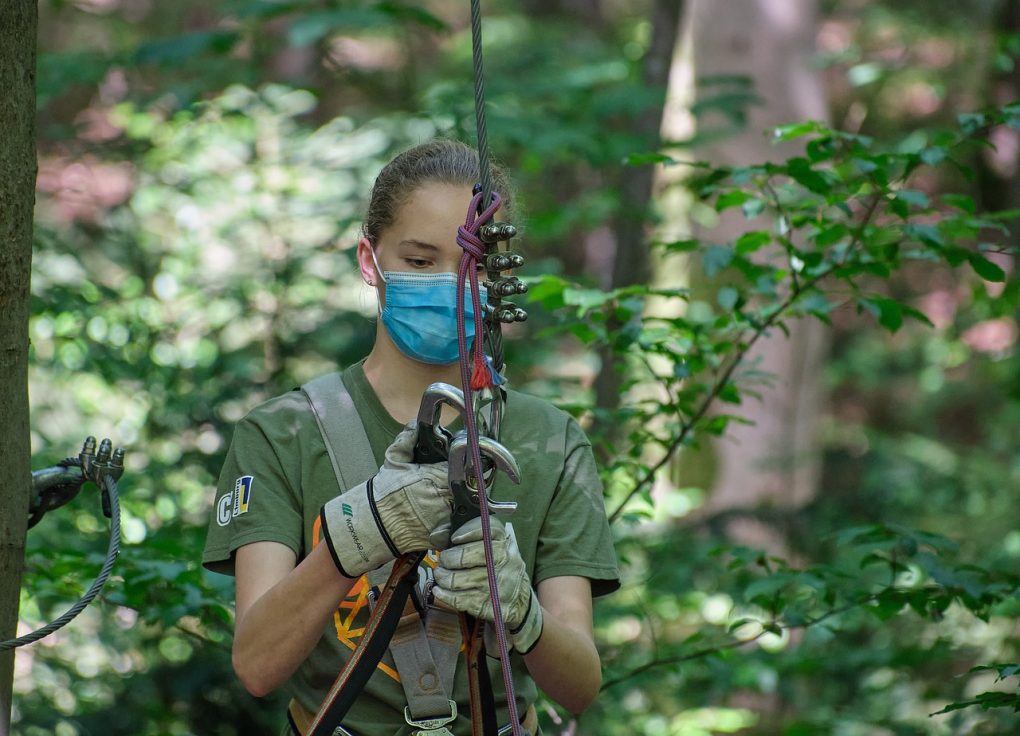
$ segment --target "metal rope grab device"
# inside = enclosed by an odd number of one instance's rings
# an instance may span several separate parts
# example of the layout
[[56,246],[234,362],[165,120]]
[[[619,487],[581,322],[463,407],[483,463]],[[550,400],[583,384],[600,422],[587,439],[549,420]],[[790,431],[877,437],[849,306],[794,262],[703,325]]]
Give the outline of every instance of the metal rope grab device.
[[64,614],[49,624],[18,638],[0,641],[0,650],[9,650],[36,642],[61,628],[75,618],[99,593],[109,576],[119,551],[120,539],[120,512],[118,490],[118,482],[124,471],[124,448],[113,449],[110,439],[103,439],[97,448],[95,437],[88,436],[77,458],[67,458],[54,466],[32,472],[32,492],[28,512],[28,528],[34,527],[47,512],[64,505],[77,496],[85,482],[91,482],[100,488],[103,514],[111,520],[111,533],[106,558],[98,576],[83,596]]

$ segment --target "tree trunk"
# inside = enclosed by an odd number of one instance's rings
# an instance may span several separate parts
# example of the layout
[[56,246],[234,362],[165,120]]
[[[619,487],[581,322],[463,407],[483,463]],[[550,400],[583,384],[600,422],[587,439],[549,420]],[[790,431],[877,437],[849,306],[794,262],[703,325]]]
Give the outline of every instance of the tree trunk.
[[[749,107],[744,129],[698,150],[697,156],[719,165],[741,166],[768,160],[780,160],[799,152],[800,144],[775,145],[763,132],[774,125],[810,119],[826,121],[828,115],[821,75],[812,65],[818,12],[817,0],[695,0],[691,5],[691,30],[696,96],[712,92],[712,86],[701,83],[739,75],[749,77],[761,103]],[[761,388],[761,399],[746,398],[738,411],[755,423],[751,426],[731,425],[725,437],[713,445],[714,476],[707,511],[763,505],[800,506],[815,494],[820,468],[817,434],[822,398],[820,370],[827,350],[827,332],[817,321],[802,320],[790,324],[789,338],[777,331],[761,341],[746,359],[774,376],[772,386]],[[717,227],[697,234],[714,242],[730,242],[753,226],[738,213],[724,217]],[[710,134],[733,128],[732,118],[708,112],[697,120],[699,131]]]
[[[650,272],[650,252],[647,234],[649,209],[654,181],[654,169],[650,166],[623,167],[618,183],[620,206],[611,226],[615,248],[611,279],[604,287],[612,289],[647,282]],[[659,145],[666,90],[684,6],[683,0],[655,0],[651,8],[652,38],[643,63],[643,81],[649,88],[663,91],[663,104],[645,109],[636,120],[634,130],[646,143],[646,151],[656,151]],[[595,381],[596,405],[602,409],[614,409],[620,405],[622,376],[610,350],[603,348],[600,352],[601,367]],[[615,426],[602,426],[595,431],[612,444]],[[610,324],[609,329],[615,329],[620,325]]]
[[[1017,208],[1020,204],[1020,133],[1007,126],[1001,126],[992,133],[992,141],[995,145],[984,152],[978,160],[977,179],[982,209],[991,211]],[[986,102],[990,106],[1000,106],[1020,98],[1020,64],[1016,64],[1010,73],[996,75],[992,72]],[[1013,37],[1020,32],[1020,0],[1004,0],[993,19],[991,32]],[[1008,242],[1015,245],[1020,241],[1020,224],[1011,219],[1003,223],[1009,229]]]
[[[38,12],[36,0],[5,0],[0,6],[0,124],[0,242],[0,641],[15,637],[23,566],[31,475],[27,379],[29,290],[32,252],[32,228],[37,165],[35,135],[36,44]],[[14,651],[0,652],[0,736],[9,734],[13,678]]]

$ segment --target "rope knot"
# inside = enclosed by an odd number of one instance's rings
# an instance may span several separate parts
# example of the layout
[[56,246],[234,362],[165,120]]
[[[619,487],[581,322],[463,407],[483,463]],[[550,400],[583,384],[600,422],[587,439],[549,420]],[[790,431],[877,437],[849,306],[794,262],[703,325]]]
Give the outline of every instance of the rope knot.
[[483,242],[476,233],[480,226],[475,228],[473,232],[467,225],[463,225],[458,228],[458,233],[456,241],[459,246],[464,250],[466,254],[477,262],[483,259],[485,255],[485,248]]
[[484,354],[481,300],[479,294],[478,265],[485,258],[485,244],[478,235],[480,228],[491,220],[501,203],[501,196],[493,190],[488,206],[484,210],[479,211],[483,193],[475,194],[470,202],[464,225],[459,226],[456,241],[463,251],[458,270],[458,341],[462,358],[466,355],[466,340],[464,335],[463,314],[464,287],[470,281],[475,323],[475,340],[473,362],[470,379],[463,382],[472,389],[479,390],[501,383],[502,376],[490,369]]

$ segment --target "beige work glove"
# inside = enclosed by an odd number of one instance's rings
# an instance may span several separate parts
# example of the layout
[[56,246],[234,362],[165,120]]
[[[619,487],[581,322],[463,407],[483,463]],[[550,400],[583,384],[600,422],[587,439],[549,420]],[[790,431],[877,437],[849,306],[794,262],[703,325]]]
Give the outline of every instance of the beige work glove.
[[344,576],[356,578],[407,552],[443,548],[449,543],[449,528],[453,497],[448,486],[448,467],[446,462],[431,464],[413,464],[413,452],[417,431],[413,421],[396,438],[386,451],[384,463],[374,477],[327,502],[320,511],[321,529],[335,563]]
[[[490,596],[480,518],[475,518],[465,524],[451,536],[451,546],[441,552],[438,566],[434,571],[435,584],[432,590],[434,600],[451,609],[463,612],[480,619],[492,622],[494,617]],[[502,615],[514,647],[521,655],[530,652],[540,638],[543,628],[542,610],[527,573],[525,563],[519,551],[511,524],[505,525],[494,517],[490,517],[493,557]]]

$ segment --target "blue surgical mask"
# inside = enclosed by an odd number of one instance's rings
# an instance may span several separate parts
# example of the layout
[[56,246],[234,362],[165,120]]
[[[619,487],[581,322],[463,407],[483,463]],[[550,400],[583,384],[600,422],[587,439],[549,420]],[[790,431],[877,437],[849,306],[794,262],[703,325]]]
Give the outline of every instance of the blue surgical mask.
[[[427,273],[382,271],[382,279],[386,285],[385,305],[381,311],[381,318],[393,342],[403,354],[415,360],[434,365],[450,365],[459,359],[456,306],[457,288],[457,273]],[[469,347],[474,336],[474,312],[469,286],[465,290],[465,322],[467,342]],[[485,302],[486,290],[480,286],[480,299]]]

